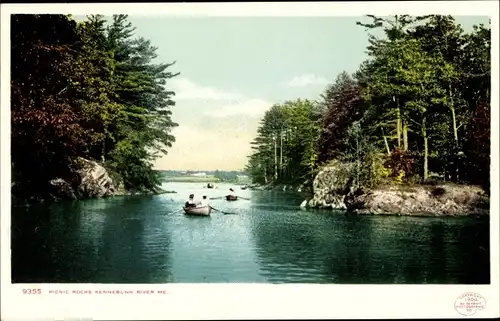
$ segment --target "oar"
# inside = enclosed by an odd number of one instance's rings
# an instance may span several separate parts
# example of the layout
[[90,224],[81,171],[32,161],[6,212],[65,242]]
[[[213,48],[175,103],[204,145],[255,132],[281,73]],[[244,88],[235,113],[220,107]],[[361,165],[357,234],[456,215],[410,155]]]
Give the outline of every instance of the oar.
[[238,196],[238,198],[240,198],[244,200],[251,200],[249,198],[245,198],[245,197]]
[[238,213],[233,213],[227,212],[220,210],[217,209],[211,206],[210,207],[210,208],[216,211],[220,212],[224,214],[236,214]]
[[225,198],[225,196],[221,196],[223,197],[218,197],[210,198],[210,200],[219,199]]

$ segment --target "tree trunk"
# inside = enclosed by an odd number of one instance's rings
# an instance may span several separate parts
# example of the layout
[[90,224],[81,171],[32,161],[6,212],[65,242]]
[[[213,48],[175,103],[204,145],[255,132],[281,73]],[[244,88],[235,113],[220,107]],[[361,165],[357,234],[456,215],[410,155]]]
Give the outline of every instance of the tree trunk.
[[408,151],[408,126],[407,122],[403,120],[403,149],[404,151]]
[[275,181],[277,181],[278,175],[277,156],[277,142],[275,137],[274,142],[274,177]]
[[386,149],[388,155],[390,156],[390,149],[388,143],[387,138],[384,134],[383,128],[381,128],[382,133]]
[[280,178],[282,178],[283,174],[283,134],[284,133],[280,132]]
[[424,117],[422,121],[422,133],[424,141],[424,180],[427,180],[428,176],[428,138],[426,128],[426,118]]
[[360,161],[359,144],[359,133],[358,136],[356,138],[356,142],[357,160],[357,169],[356,173],[357,179],[356,186],[359,187],[360,185],[360,166],[361,168]]
[[105,161],[105,138],[103,141],[101,153],[101,160],[103,164]]
[[452,118],[452,122],[454,138],[454,148],[455,154],[452,156],[454,157],[452,170],[453,170],[451,179],[454,181],[458,181],[459,177],[459,171],[458,162],[459,154],[458,156],[459,151],[458,146],[458,132],[456,118],[456,113],[454,105],[452,93],[451,84],[449,84],[450,109],[451,110]]
[[397,134],[398,148],[401,148],[401,118],[399,105],[398,103],[397,112]]
[[454,108],[451,108],[453,124],[454,139],[456,144],[458,145],[458,131],[456,121],[456,113]]
[[104,125],[104,136],[102,146],[101,155],[101,159],[103,163],[105,162],[106,148],[107,130],[107,125]]
[[456,121],[456,116],[453,99],[451,87],[451,84],[449,84],[449,89],[450,103],[451,101],[450,107],[452,115],[453,129],[455,143],[458,144],[458,133]]

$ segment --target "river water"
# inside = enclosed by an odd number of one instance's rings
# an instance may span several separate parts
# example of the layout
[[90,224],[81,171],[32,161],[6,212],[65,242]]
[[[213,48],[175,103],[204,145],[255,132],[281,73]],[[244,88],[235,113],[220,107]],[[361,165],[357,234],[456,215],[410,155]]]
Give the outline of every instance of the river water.
[[489,257],[489,220],[476,218],[426,218],[387,216],[347,216],[340,212],[313,210],[302,210],[298,207],[304,197],[294,193],[242,190],[235,186],[237,195],[251,199],[230,202],[220,199],[211,201],[212,206],[222,211],[234,213],[228,216],[214,211],[210,217],[190,217],[180,212],[181,206],[191,192],[199,197],[203,192],[212,197],[224,196],[231,185],[219,184],[216,189],[204,189],[201,183],[165,183],[162,188],[179,193],[150,196],[131,196],[56,203],[48,205],[12,208],[12,282],[75,283],[225,283],[234,282],[257,283],[414,284],[428,283],[451,284],[482,284],[490,282]]

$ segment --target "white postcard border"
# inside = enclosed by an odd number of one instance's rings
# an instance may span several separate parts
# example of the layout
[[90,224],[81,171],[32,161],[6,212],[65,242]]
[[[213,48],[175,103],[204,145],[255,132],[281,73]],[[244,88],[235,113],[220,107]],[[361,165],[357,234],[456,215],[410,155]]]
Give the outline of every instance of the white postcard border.
[[[499,85],[498,68],[499,10],[496,1],[431,1],[426,2],[363,2],[253,3],[240,3],[110,4],[10,4],[1,6],[1,151],[1,298],[1,312],[3,320],[69,319],[158,319],[301,318],[424,318],[429,317],[440,318],[461,317],[454,308],[455,301],[463,292],[477,292],[486,299],[485,309],[476,313],[473,317],[499,317],[499,276],[498,261],[499,245],[498,169]],[[73,284],[10,284],[10,113],[9,109],[10,22],[9,16],[14,13],[60,13],[83,14],[92,13],[113,14],[120,13],[186,17],[229,16],[360,16],[368,13],[378,15],[401,13],[415,14],[487,15],[491,17],[492,43],[491,177],[491,206],[490,225],[491,285],[318,285],[224,284],[149,284],[139,285]],[[109,290],[131,291],[135,294],[86,294],[85,291],[105,291]],[[23,294],[23,289],[41,289],[42,295]],[[52,291],[83,291],[78,294],[48,294]],[[140,294],[136,291],[150,291],[156,294]]]

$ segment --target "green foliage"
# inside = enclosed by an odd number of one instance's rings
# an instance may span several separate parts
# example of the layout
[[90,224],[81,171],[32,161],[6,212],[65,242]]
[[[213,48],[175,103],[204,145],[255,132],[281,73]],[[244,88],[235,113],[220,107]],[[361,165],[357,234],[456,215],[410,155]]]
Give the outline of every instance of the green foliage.
[[[416,172],[427,178],[429,171],[441,173],[445,178],[457,181],[484,182],[486,174],[478,175],[474,178],[469,174],[475,166],[465,166],[464,152],[473,146],[466,144],[470,140],[472,130],[478,134],[478,127],[473,126],[474,121],[489,122],[489,114],[481,113],[481,118],[472,118],[473,112],[481,102],[489,101],[489,50],[491,41],[489,30],[483,26],[475,26],[471,34],[465,34],[452,17],[432,15],[407,19],[403,23],[400,16],[384,19],[372,16],[373,24],[360,24],[370,29],[382,27],[387,38],[379,39],[370,35],[370,44],[367,49],[371,59],[363,63],[356,75],[360,92],[366,106],[359,108],[363,114],[361,120],[365,139],[371,142],[368,146],[376,146],[381,153],[385,149],[389,154],[385,163],[392,171],[390,176],[397,181],[412,180]],[[483,167],[489,169],[486,145],[489,145],[489,136],[480,133],[486,143],[480,153]],[[339,118],[330,117],[324,125],[325,130],[341,125],[347,127]],[[352,107],[345,103],[340,107],[330,111],[338,115]],[[401,150],[401,135],[406,135],[405,140],[405,150]],[[344,150],[352,155],[352,147],[347,146]],[[346,135],[339,134],[336,139],[341,141]],[[348,121],[353,126],[360,118]],[[465,152],[470,159],[473,153]],[[473,84],[472,78],[480,81]],[[320,149],[320,154],[326,153]]]
[[[353,75],[343,72],[325,89],[312,113],[301,108],[287,108],[287,104],[274,106],[264,117],[254,144],[255,153],[250,157],[247,169],[254,181],[264,183],[300,180],[314,175],[316,166],[338,160],[353,163],[350,175],[358,185],[372,186],[390,181],[398,183],[415,182],[428,177],[430,172],[437,173],[444,179],[489,185],[490,63],[491,31],[483,25],[475,26],[472,32],[466,34],[451,16],[435,15],[412,17],[406,15],[381,18],[371,15],[370,22],[357,24],[371,30],[380,29],[384,36],[379,38],[369,33],[368,57]],[[276,160],[272,137],[279,137],[279,133],[289,131],[294,121],[300,124],[301,134],[286,139],[283,148],[285,156],[283,165]],[[286,171],[276,170],[285,167]]]
[[109,166],[115,170],[123,177],[126,187],[142,190],[150,190],[160,183],[160,179],[152,169],[152,161],[161,155],[166,153],[175,140],[169,131],[178,124],[172,122],[170,109],[174,104],[171,98],[173,93],[165,88],[167,81],[177,75],[166,71],[172,64],[153,64],[152,61],[156,56],[155,52],[157,48],[152,46],[150,42],[143,38],[131,39],[134,30],[130,23],[126,23],[126,16],[118,15],[113,17],[113,22],[108,28],[108,39],[107,48],[112,51],[116,62],[116,70],[112,76],[116,85],[116,100],[121,106],[114,129],[116,148],[110,148],[110,157]]
[[340,158],[342,161],[354,164],[351,168],[350,177],[352,177],[354,185],[372,187],[387,181],[388,177],[390,177],[390,169],[386,167],[384,155],[379,150],[376,145],[373,145],[366,128],[363,128],[361,121],[354,121],[347,130],[347,147]]
[[154,190],[160,183],[158,175],[152,168],[153,160],[166,152],[175,140],[170,130],[177,125],[172,121],[170,108],[175,105],[172,99],[174,93],[168,90],[168,80],[177,75],[167,70],[174,64],[154,64],[156,48],[146,39],[133,37],[134,29],[125,15],[115,15],[109,24],[102,15],[93,15],[78,24],[66,15],[14,15],[12,21],[12,140],[13,170],[14,180],[24,186],[31,186],[30,190],[16,191],[29,196],[43,190],[49,179],[60,177],[70,179],[75,176],[71,160],[79,156],[100,161],[131,190],[140,191]]
[[318,129],[316,107],[311,101],[298,99],[294,101],[290,101],[272,106],[265,114],[258,129],[258,135],[252,143],[255,152],[250,156],[246,171],[254,182],[264,184],[273,183],[278,184],[295,183],[305,179],[310,179],[316,163],[317,157]]

